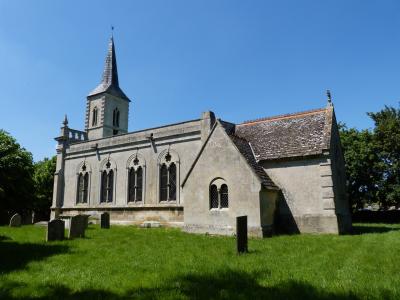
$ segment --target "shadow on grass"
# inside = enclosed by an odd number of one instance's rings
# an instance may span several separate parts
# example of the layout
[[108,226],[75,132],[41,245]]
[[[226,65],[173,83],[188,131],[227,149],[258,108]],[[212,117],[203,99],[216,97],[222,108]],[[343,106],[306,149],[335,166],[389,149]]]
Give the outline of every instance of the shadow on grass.
[[7,236],[0,235],[0,242],[3,241],[7,240],[11,240],[11,238]]
[[386,233],[392,231],[396,231],[400,230],[400,228],[388,225],[386,226],[377,226],[367,224],[365,225],[361,225],[353,224],[353,230],[352,234],[356,235],[374,233]]
[[50,256],[61,253],[67,252],[69,248],[68,246],[60,245],[51,245],[28,243],[21,243],[5,241],[6,242],[0,242],[0,273],[4,273],[14,271],[14,270],[24,268],[29,262],[34,261],[38,261]]
[[[268,287],[260,285],[258,278],[268,279],[270,275],[268,271],[262,273],[252,274],[234,271],[225,272],[209,275],[198,275],[190,274],[168,280],[161,284],[155,288],[144,288],[134,289],[120,293],[114,293],[110,291],[98,289],[86,289],[79,291],[74,291],[68,287],[63,285],[53,286],[44,286],[36,289],[44,292],[43,296],[35,297],[29,296],[29,293],[19,298],[30,299],[315,299],[320,300],[337,299],[341,300],[360,299],[356,295],[342,291],[333,293],[318,289],[307,283],[291,280],[282,282],[274,286]],[[5,299],[18,299],[18,297],[13,296],[14,292],[23,290],[25,286],[19,286],[12,282],[1,284],[0,294],[0,298]],[[32,287],[26,287],[32,291]]]

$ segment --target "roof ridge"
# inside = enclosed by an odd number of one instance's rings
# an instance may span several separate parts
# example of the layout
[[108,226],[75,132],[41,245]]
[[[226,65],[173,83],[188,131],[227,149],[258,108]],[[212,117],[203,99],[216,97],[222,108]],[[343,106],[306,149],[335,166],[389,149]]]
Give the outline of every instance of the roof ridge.
[[286,114],[284,114],[268,117],[259,118],[251,120],[247,120],[239,124],[237,124],[237,126],[246,125],[253,123],[255,123],[265,121],[269,121],[282,119],[299,117],[302,116],[319,112],[325,111],[327,109],[325,108],[318,108],[320,109],[315,109],[298,112]]

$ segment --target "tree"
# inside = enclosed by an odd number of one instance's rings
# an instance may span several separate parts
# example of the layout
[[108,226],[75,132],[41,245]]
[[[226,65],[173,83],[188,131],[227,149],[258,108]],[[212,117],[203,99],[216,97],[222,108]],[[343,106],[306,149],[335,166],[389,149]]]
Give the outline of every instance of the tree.
[[400,108],[396,108],[385,106],[385,108],[378,112],[374,113],[370,112],[368,114],[375,123],[375,127],[373,131],[374,148],[379,158],[379,163],[377,167],[380,173],[380,177],[377,183],[379,190],[377,196],[380,203],[383,208],[388,208],[392,206],[400,207]]
[[52,205],[53,187],[54,179],[54,175],[56,168],[56,155],[50,159],[47,158],[34,164],[34,172],[33,177],[35,189],[35,198],[33,206],[35,213],[35,217],[46,220],[49,218],[51,203]]
[[375,203],[379,204],[381,209],[387,209],[393,206],[400,208],[400,109],[386,106],[380,111],[375,113],[369,112],[368,114],[376,124],[372,130],[365,130],[359,131],[353,128],[349,129],[343,124],[339,124],[341,141],[344,152],[346,168],[347,184],[347,189],[353,208],[360,208],[364,207],[366,203]]
[[0,129],[0,223],[4,223],[8,222],[10,216],[14,213],[24,214],[32,208],[33,193],[34,189],[32,177],[33,171],[33,162],[31,153],[27,151],[19,145],[13,137],[3,130]]
[[379,163],[379,157],[375,151],[373,133],[367,130],[359,131],[354,128],[347,128],[346,125],[341,123],[339,126],[341,142],[344,154],[346,168],[347,190],[351,204],[354,209],[363,208],[366,204],[370,204],[376,202],[378,190],[379,173],[378,169]]

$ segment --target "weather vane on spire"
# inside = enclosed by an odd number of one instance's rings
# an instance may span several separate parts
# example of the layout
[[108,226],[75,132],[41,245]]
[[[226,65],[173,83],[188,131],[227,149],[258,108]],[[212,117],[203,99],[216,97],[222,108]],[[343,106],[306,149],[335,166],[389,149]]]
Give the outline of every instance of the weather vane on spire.
[[112,37],[113,37],[114,26],[112,25],[111,24]]

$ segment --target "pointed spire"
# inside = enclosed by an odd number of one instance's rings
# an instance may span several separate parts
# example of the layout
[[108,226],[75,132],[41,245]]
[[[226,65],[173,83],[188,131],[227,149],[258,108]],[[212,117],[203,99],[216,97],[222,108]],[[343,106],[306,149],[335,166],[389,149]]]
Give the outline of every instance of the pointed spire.
[[[129,101],[128,97],[126,96],[120,88],[119,85],[117,66],[115,50],[113,33],[109,41],[107,55],[106,54],[105,64],[104,68],[101,83],[87,96],[92,96],[98,94],[106,92],[118,97],[123,98]],[[113,31],[113,26],[112,29]]]
[[117,87],[119,87],[118,76],[116,59],[114,42],[113,37],[111,37],[109,43],[108,48],[108,52],[106,57],[104,69],[102,79],[102,84],[105,85],[113,85]]

